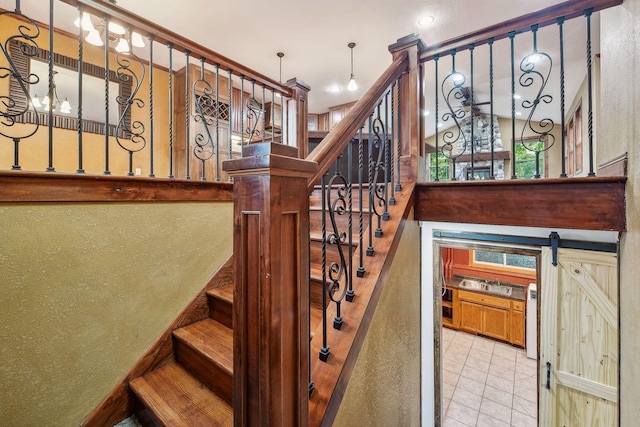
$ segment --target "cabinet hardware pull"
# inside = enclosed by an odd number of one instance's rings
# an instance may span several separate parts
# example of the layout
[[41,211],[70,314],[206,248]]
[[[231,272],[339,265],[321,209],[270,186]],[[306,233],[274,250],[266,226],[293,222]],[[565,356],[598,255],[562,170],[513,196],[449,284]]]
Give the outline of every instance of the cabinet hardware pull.
[[546,389],[549,390],[550,388],[550,383],[551,367],[551,363],[547,361],[546,366],[547,375],[546,382]]

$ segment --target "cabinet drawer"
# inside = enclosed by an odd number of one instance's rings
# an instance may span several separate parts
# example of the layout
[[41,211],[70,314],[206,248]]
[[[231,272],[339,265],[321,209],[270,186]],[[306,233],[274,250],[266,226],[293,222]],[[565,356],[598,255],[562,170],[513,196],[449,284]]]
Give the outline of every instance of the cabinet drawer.
[[515,310],[520,311],[524,311],[524,302],[520,301],[512,301],[512,309]]
[[459,290],[458,295],[459,299],[474,302],[480,303],[485,305],[489,305],[502,308],[509,309],[511,308],[511,300],[504,298],[486,295],[484,294]]

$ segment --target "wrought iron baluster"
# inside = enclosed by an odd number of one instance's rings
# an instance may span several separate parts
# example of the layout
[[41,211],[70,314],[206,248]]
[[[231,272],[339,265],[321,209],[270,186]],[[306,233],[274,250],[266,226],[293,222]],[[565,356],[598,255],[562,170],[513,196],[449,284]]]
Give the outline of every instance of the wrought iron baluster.
[[[127,175],[134,176],[133,167],[133,158],[134,154],[141,151],[146,147],[147,143],[146,139],[143,135],[145,131],[145,126],[141,121],[132,119],[129,123],[126,118],[128,113],[130,114],[134,106],[142,110],[145,106],[144,101],[137,97],[146,73],[146,67],[142,60],[135,54],[131,40],[131,28],[127,32],[128,43],[131,48],[127,54],[117,53],[116,60],[118,67],[116,74],[117,78],[122,81],[133,81],[132,94],[127,98],[119,95],[116,100],[121,107],[121,115],[116,130],[116,141],[121,148],[128,152],[129,156],[129,169]],[[139,67],[140,71],[140,76],[131,68],[132,63],[129,58],[133,58]]]
[[240,122],[241,136],[241,156],[243,156],[243,152],[242,148],[244,145],[244,133],[245,125],[244,102],[245,97],[244,88],[244,76],[240,76],[241,85],[240,94],[240,105],[241,111],[240,118],[241,124]]
[[373,166],[374,171],[373,178],[373,203],[370,204],[377,221],[377,226],[375,232],[375,237],[382,237],[383,233],[381,222],[384,216],[384,213],[387,207],[386,198],[386,183],[379,181],[384,181],[386,165],[384,163],[384,145],[387,138],[385,126],[381,118],[380,109],[380,103],[377,107],[376,117],[373,121],[373,135],[369,135],[373,140],[374,147],[378,149],[378,155]]
[[[347,238],[346,232],[340,230],[337,221],[337,216],[342,216],[348,213],[348,203],[347,199],[348,189],[348,184],[345,178],[341,173],[336,162],[336,169],[334,174],[329,180],[326,190],[327,209],[330,221],[330,230],[326,237],[327,243],[336,247],[339,259],[330,263],[328,269],[327,295],[336,305],[336,316],[334,317],[333,324],[334,329],[341,329],[344,323],[342,316],[342,303],[347,295],[347,291],[351,288],[349,271],[343,247]],[[335,187],[336,196],[331,195]]]
[[[220,148],[219,144],[220,138],[219,124],[220,114],[219,87],[219,75],[220,69],[219,64],[215,64],[216,80],[216,103],[215,107],[216,131],[216,137],[214,150],[216,155],[216,181],[220,181],[220,157],[219,159]],[[204,163],[203,168],[204,170]]]
[[[233,107],[233,96],[232,98],[233,88],[232,71],[230,68],[228,71],[228,158],[230,161],[233,157],[233,138],[232,140],[233,133],[232,129]],[[229,176],[228,181],[232,182],[231,176]]]
[[494,157],[495,151],[495,136],[494,113],[494,61],[493,52],[494,42],[494,38],[490,38],[488,42],[490,58],[489,59],[489,68],[490,90],[490,134],[491,132],[490,141],[490,180],[495,180],[495,161]]
[[[18,100],[8,95],[0,95],[0,102],[5,108],[0,110],[0,135],[13,140],[13,163],[11,170],[22,170],[20,163],[20,141],[33,136],[38,130],[40,126],[40,119],[31,99],[29,87],[36,84],[41,80],[34,74],[25,75],[20,72],[9,52],[9,46],[12,40],[17,41],[20,51],[28,58],[38,55],[40,50],[36,40],[40,34],[40,29],[37,23],[30,18],[22,14],[19,1],[16,1],[15,11],[6,10],[0,12],[0,18],[4,15],[15,16],[20,22],[15,34],[10,35],[0,44],[0,48],[8,66],[0,66],[0,79],[14,79],[24,96],[24,102],[19,103]],[[29,126],[14,127],[17,118],[27,113],[30,109],[33,110],[34,122]]]
[[[531,53],[523,58],[520,64],[521,75],[519,79],[521,87],[532,87],[537,83],[538,89],[534,100],[522,100],[522,107],[529,110],[529,113],[521,134],[520,142],[524,149],[535,154],[535,178],[540,178],[540,154],[553,146],[555,141],[555,137],[552,132],[555,126],[554,121],[548,117],[534,121],[533,118],[536,111],[542,104],[549,104],[553,101],[553,97],[544,91],[550,78],[553,64],[552,59],[547,53],[538,50],[537,41],[538,24],[531,27],[533,43],[533,48]],[[534,142],[525,141],[525,132],[527,129],[534,133],[537,137]],[[514,164],[515,162],[515,150],[514,152]]]
[[[110,54],[109,47],[108,32],[105,31],[103,42],[104,48],[104,54],[105,70],[104,75],[105,97],[105,142],[104,140],[105,148],[105,169],[103,173],[105,175],[111,175],[109,163],[110,157],[110,138],[111,130],[109,114],[110,110]],[[105,28],[108,28],[109,24],[109,20],[108,16],[105,16],[104,21]]]
[[348,216],[348,253],[347,276],[347,280],[348,284],[346,294],[346,300],[351,303],[356,295],[353,289],[353,240],[352,233],[353,215],[352,174],[353,159],[352,152],[353,140],[350,140],[347,147],[347,200],[348,204],[346,213]]
[[185,161],[186,165],[185,178],[183,178],[187,180],[191,179],[190,174],[190,117],[189,113],[190,109],[190,89],[189,85],[190,75],[190,51],[185,51],[186,62],[185,69],[185,129]]
[[[192,88],[194,101],[196,109],[193,118],[195,124],[201,124],[205,132],[196,132],[194,139],[194,145],[193,154],[200,161],[201,171],[201,180],[206,181],[206,161],[211,159],[216,150],[210,128],[213,124],[213,118],[208,117],[206,112],[210,110],[215,112],[218,106],[217,97],[218,82],[216,76],[216,102],[213,98],[213,89],[210,83],[206,80],[205,73],[205,59],[203,56],[200,61],[200,78],[194,82]],[[216,121],[216,135],[218,132],[218,125]]]
[[512,171],[511,179],[516,179],[515,158],[516,150],[515,115],[516,117],[515,104],[515,50],[514,41],[516,33],[513,31],[508,34],[510,41],[510,45],[511,77],[511,110],[512,144],[511,151],[513,158],[511,167]]
[[149,156],[150,166],[149,177],[155,177],[154,168],[154,101],[153,97],[154,73],[154,62],[153,55],[154,51],[153,47],[154,37],[151,33],[148,37],[149,43],[149,150],[150,148]]
[[[78,61],[77,65],[78,79],[78,96],[77,119],[77,132],[78,154],[78,167],[76,172],[83,175],[85,171],[83,168],[83,97],[84,53],[84,42],[82,25],[79,26],[78,43]],[[82,6],[78,6],[79,21],[82,21],[83,8]]]
[[173,161],[173,139],[174,135],[173,128],[173,114],[174,116],[173,105],[174,102],[173,97],[173,46],[172,42],[167,44],[169,59],[168,81],[169,91],[168,95],[169,103],[168,113],[169,117],[168,119],[169,127],[169,173],[168,178],[173,179],[174,178]]
[[[53,79],[54,73],[53,67],[54,47],[54,31],[49,31],[49,43],[48,66],[48,95],[50,102],[50,107],[48,110],[48,166],[46,170],[48,172],[55,172],[55,169],[53,165],[53,111],[54,89],[54,83]],[[55,28],[54,23],[54,1],[50,0],[49,5],[49,29]]]
[[401,191],[402,187],[401,182],[401,161],[402,131],[401,110],[402,112],[400,77],[398,77],[396,85],[398,89],[397,92],[398,100],[397,104],[398,108],[397,117],[398,128],[397,133],[397,183],[395,189],[397,191]]
[[588,134],[589,156],[589,171],[588,176],[595,176],[594,167],[593,127],[593,84],[592,49],[591,24],[591,18],[593,9],[591,8],[584,11],[584,15],[586,18],[586,30],[587,34],[586,47],[587,73],[588,107]]
[[390,157],[389,161],[390,173],[390,177],[388,185],[390,186],[391,196],[389,200],[390,205],[396,205],[395,192],[395,185],[394,187],[395,179],[394,171],[395,167],[395,139],[397,135],[396,133],[395,114],[395,95],[396,87],[395,82],[391,84],[390,90],[391,110],[391,117],[390,136],[389,140],[390,148]]
[[567,177],[566,170],[565,154],[566,154],[565,125],[565,72],[564,41],[563,26],[565,19],[564,17],[559,17],[557,21],[559,32],[559,45],[560,67],[560,100],[561,134],[561,172],[560,177]]
[[368,226],[368,240],[369,244],[366,251],[366,256],[374,256],[373,237],[373,223],[372,219],[374,198],[373,194],[374,190],[373,185],[373,118],[371,114],[369,117],[368,146]]
[[[275,93],[273,89],[270,89],[271,95],[271,110],[270,114],[271,118],[271,122],[270,125],[272,130],[271,135],[271,142],[273,143],[275,140],[275,129],[276,131],[275,122]],[[281,143],[283,142],[281,139]]]
[[[388,190],[389,182],[389,166],[390,162],[389,143],[390,145],[389,137],[386,133],[383,141],[384,149],[384,199],[385,201],[384,206],[384,210],[382,215],[382,219],[386,221],[389,220],[388,203],[389,205],[389,194]],[[389,94],[388,90],[384,97],[384,127],[387,131],[389,128],[388,116],[389,98]]]
[[364,205],[363,194],[363,167],[364,169],[363,160],[363,126],[361,126],[358,132],[358,172],[359,194],[359,246],[358,244],[359,252],[359,266],[357,270],[357,277],[364,277],[365,272],[364,261],[364,252],[363,217],[363,209]]
[[319,357],[321,361],[326,362],[330,354],[330,349],[328,345],[327,332],[327,300],[328,290],[326,284],[327,280],[326,267],[326,246],[327,242],[326,223],[326,198],[325,193],[326,185],[324,175],[323,175],[320,182],[321,192],[321,224],[322,246],[322,261],[321,265],[322,273],[322,285],[323,289],[322,296],[322,337],[323,343],[319,353]]
[[[265,87],[266,86],[262,85],[262,97],[261,101],[262,111],[266,113],[266,107],[265,100],[266,98]],[[262,142],[265,142],[265,138],[266,120],[266,114],[263,113],[262,120],[262,131],[263,129],[262,136]],[[273,128],[272,131],[273,133]]]
[[470,172],[469,180],[475,180],[475,146],[476,148],[475,132],[474,103],[475,99],[474,86],[474,55],[475,45],[471,44],[469,47],[470,59],[470,98],[469,102],[470,110],[470,156],[471,154],[470,167],[471,167]]
[[[443,145],[441,149],[443,156],[448,157],[451,163],[451,168],[453,175],[450,180],[454,181],[457,180],[456,171],[456,160],[467,151],[467,137],[463,131],[461,123],[467,117],[467,113],[463,107],[462,103],[465,97],[462,89],[467,80],[464,74],[456,70],[455,60],[456,58],[456,51],[451,51],[452,63],[452,70],[443,80],[441,84],[441,88],[448,111],[444,113],[442,118],[443,122],[450,120],[454,121],[455,131],[449,129],[443,133]],[[456,142],[458,146],[457,154],[454,154],[453,149]]]
[[435,55],[434,59],[435,71],[435,89],[434,87],[435,95],[435,134],[434,139],[435,137],[435,177],[434,181],[439,182],[439,55]]

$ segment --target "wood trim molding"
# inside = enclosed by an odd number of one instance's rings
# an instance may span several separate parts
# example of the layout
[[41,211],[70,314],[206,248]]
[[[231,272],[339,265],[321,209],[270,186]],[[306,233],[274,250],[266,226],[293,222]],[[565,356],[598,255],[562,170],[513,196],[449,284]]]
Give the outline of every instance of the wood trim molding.
[[492,181],[474,181],[439,183],[421,183],[417,184],[416,207],[416,219],[423,221],[432,221],[503,225],[577,229],[625,231],[626,225],[625,177],[591,177],[586,178]]
[[625,153],[599,165],[598,167],[597,174],[599,176],[616,177],[627,176],[628,158],[628,153]]
[[192,202],[196,201],[211,202],[233,202],[233,184],[229,183],[163,179],[159,178],[128,177],[49,173],[37,173],[14,171],[0,171],[0,202],[156,202]]
[[172,362],[174,358],[172,332],[177,329],[208,317],[209,311],[207,291],[231,284],[233,280],[232,257],[229,257],[213,275],[204,287],[140,358],[136,363],[92,412],[81,425],[86,427],[93,426],[97,427],[114,425],[134,414],[134,399],[132,394],[129,390],[129,382],[132,380]]
[[425,62],[431,60],[437,55],[445,55],[458,50],[465,50],[471,45],[479,46],[487,43],[490,38],[496,41],[507,37],[510,32],[520,33],[524,31],[529,31],[532,25],[536,24],[540,27],[556,24],[556,19],[563,16],[566,20],[582,15],[586,9],[593,9],[593,12],[622,4],[622,0],[570,0],[562,3],[503,22],[477,31],[453,38],[443,42],[431,45],[420,54],[420,62]]

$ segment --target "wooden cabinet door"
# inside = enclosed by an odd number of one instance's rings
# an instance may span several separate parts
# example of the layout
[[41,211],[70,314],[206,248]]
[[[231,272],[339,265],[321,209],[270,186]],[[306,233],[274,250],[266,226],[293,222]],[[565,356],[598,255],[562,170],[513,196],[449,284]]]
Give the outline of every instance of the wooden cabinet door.
[[483,334],[500,340],[509,341],[509,310],[506,309],[488,306],[483,306],[481,328]]
[[618,426],[618,401],[619,355],[617,254],[569,249],[558,249],[557,266],[553,266],[551,248],[542,248],[542,279],[539,295],[541,303],[540,330],[540,426]]
[[[511,313],[510,328],[510,342],[521,347],[525,347],[525,316],[523,311],[513,309]],[[531,314],[535,316],[535,313]]]
[[462,300],[460,302],[460,329],[473,333],[481,333],[481,318],[483,307],[482,305]]

